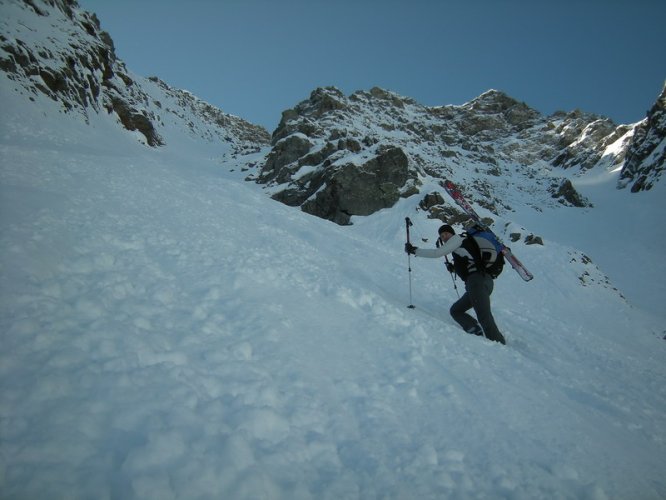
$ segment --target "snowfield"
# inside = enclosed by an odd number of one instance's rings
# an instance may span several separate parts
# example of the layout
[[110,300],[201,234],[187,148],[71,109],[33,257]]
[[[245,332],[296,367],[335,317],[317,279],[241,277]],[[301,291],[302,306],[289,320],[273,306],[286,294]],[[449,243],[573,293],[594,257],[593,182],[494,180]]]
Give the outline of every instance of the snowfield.
[[[417,245],[433,245],[437,224],[416,210],[420,196],[404,199],[396,206],[342,228],[271,200],[258,184],[248,183],[223,144],[210,144],[172,129],[164,148],[152,149],[119,127],[114,116],[91,115],[87,126],[77,113],[63,114],[46,97],[27,101],[3,75],[1,79],[0,187],[0,497],[10,499],[481,499],[666,499],[666,342],[664,338],[664,258],[635,263],[664,247],[664,183],[643,195],[614,190],[612,174],[579,189],[595,203],[595,209],[516,210],[516,222],[545,237],[545,246],[514,244],[513,250],[536,277],[526,284],[508,267],[497,281],[492,305],[507,347],[462,333],[447,313],[457,294],[441,261],[411,258],[414,311],[409,308],[407,256],[403,253],[405,216],[412,217]],[[594,221],[599,233],[584,233],[580,220]],[[631,237],[617,238],[618,221]]]

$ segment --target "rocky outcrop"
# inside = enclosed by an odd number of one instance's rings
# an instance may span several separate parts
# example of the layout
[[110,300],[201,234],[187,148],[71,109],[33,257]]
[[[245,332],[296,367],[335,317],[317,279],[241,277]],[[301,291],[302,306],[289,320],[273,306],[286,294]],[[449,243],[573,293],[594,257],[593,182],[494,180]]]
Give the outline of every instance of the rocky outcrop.
[[330,220],[342,225],[349,224],[352,215],[369,215],[381,209],[393,206],[401,196],[413,194],[417,191],[403,189],[410,179],[409,162],[407,157],[401,149],[396,147],[386,147],[380,149],[375,156],[360,165],[348,163],[311,170],[306,167],[302,176],[296,176],[287,188],[277,193],[273,198],[293,206],[301,206],[305,212]]
[[407,155],[399,148],[386,148],[373,158],[359,166],[354,164],[346,164],[328,171],[321,180],[322,188],[304,202],[302,206],[304,211],[333,221],[339,224],[348,224],[352,215],[369,215],[381,209],[393,206],[403,194],[410,194],[401,191],[410,178]]
[[552,197],[558,200],[563,205],[575,207],[588,207],[593,205],[579,193],[569,179],[564,179],[559,185],[553,184],[549,190],[552,194]]
[[631,184],[631,191],[636,192],[648,190],[659,180],[666,165],[666,84],[654,105],[648,112],[647,117],[637,126],[626,155],[626,159],[619,178],[618,188],[624,188]]
[[[90,113],[112,113],[126,130],[139,132],[148,146],[162,146],[165,142],[161,119],[165,111],[183,126],[212,140],[268,144],[269,134],[265,129],[250,124],[239,118],[228,115],[185,92],[172,89],[158,79],[149,80],[133,75],[117,57],[112,39],[101,27],[96,15],[81,10],[75,0],[14,0],[2,3],[2,30],[0,36],[0,68],[17,86],[17,91],[33,99],[41,94],[60,104],[64,113],[79,113],[88,121]],[[177,103],[164,109],[162,100]],[[153,92],[152,84],[156,84],[157,92]]]
[[[0,68],[5,71],[9,78],[21,84],[25,89],[34,94],[41,93],[62,104],[64,112],[79,111],[86,117],[90,109],[97,112],[103,109],[110,113],[116,112],[123,126],[129,130],[136,130],[143,134],[147,143],[152,146],[164,144],[153,124],[155,116],[139,104],[148,98],[135,83],[122,62],[117,59],[112,41],[108,33],[101,30],[99,21],[96,16],[80,10],[77,2],[69,0],[31,0],[24,2],[13,2],[9,8],[31,10],[35,15],[27,21],[40,17],[49,18],[50,33],[44,33],[44,22],[38,31],[21,23],[12,37],[0,36]],[[41,36],[30,36],[30,31]]]
[[[567,114],[560,114],[563,118],[555,129],[559,140],[553,144],[558,152],[556,158],[545,157],[554,166],[566,169],[573,168],[584,170],[590,169],[597,165],[605,153],[608,147],[627,134],[631,127],[617,126],[610,119],[591,114],[587,114],[577,110]],[[624,158],[618,155],[614,161],[618,163]]]
[[[342,224],[348,224],[354,215],[367,215],[419,190],[424,180],[449,177],[460,171],[474,171],[471,197],[480,205],[496,213],[511,210],[507,202],[509,187],[497,180],[525,178],[538,187],[535,204],[559,204],[576,207],[591,206],[575,189],[575,176],[600,165],[608,169],[619,168],[624,160],[624,153],[634,130],[632,126],[617,126],[609,119],[579,111],[559,112],[547,117],[500,91],[492,90],[461,106],[425,107],[412,100],[379,88],[356,92],[347,97],[335,87],[315,89],[309,98],[283,113],[281,121],[272,136],[272,148],[254,181],[270,186],[275,199]],[[395,168],[377,168],[385,163],[386,151],[399,151],[400,161],[391,163]],[[448,211],[440,205],[435,211],[445,215]]]

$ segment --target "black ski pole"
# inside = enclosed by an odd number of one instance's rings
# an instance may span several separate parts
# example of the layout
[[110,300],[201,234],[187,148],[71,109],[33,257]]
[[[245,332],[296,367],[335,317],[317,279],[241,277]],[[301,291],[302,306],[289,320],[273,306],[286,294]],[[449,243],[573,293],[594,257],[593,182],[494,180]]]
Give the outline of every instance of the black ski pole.
[[[453,272],[449,271],[450,274],[452,279],[454,289],[456,292],[458,298],[461,298],[460,297],[457,286],[455,276]],[[449,270],[450,266],[451,265],[447,255],[445,255],[445,259],[447,271]],[[443,243],[440,237],[437,241],[436,243],[436,247],[439,248]]]
[[[408,262],[409,284],[409,304],[408,308],[415,308],[412,302],[412,280],[411,271],[412,273],[411,264],[411,255],[412,254],[408,253]],[[409,217],[405,218],[406,229],[406,233],[407,243],[410,244],[410,226],[412,226],[412,223]]]
[[[451,276],[454,288],[456,292],[458,298],[460,298],[460,296],[458,290],[454,273],[449,271]],[[449,256],[445,256],[445,258],[447,266],[447,271],[450,264],[448,257]]]

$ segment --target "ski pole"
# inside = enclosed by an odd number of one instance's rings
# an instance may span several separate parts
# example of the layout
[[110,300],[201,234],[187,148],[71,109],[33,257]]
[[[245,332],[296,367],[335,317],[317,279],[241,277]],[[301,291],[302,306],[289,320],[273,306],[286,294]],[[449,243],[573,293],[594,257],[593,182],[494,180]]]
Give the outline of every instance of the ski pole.
[[[449,271],[453,284],[454,289],[456,292],[458,298],[461,298],[460,297],[457,286],[455,277],[453,272]],[[448,255],[445,255],[445,259],[447,270],[448,271],[451,264],[448,258]],[[436,247],[439,248],[443,243],[440,237],[436,242]]]
[[[409,284],[409,304],[408,308],[414,309],[415,307],[412,302],[412,277],[411,272],[412,274],[411,263],[411,256],[408,252],[408,262]],[[405,218],[406,229],[406,233],[407,243],[410,244],[410,226],[412,226],[412,223],[409,217]]]
[[[450,272],[451,278],[452,278],[453,286],[458,298],[460,298],[460,297],[457,286],[455,277],[453,272]],[[445,256],[445,258],[447,266],[447,271],[450,264],[448,257],[449,256]]]

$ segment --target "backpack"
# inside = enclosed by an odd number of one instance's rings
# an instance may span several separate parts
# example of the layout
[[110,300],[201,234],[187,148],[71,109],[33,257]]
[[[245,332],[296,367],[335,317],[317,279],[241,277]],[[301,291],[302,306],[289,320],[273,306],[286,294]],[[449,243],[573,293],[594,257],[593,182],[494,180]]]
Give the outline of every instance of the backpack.
[[[465,246],[472,256],[474,260],[476,267],[495,279],[502,273],[505,261],[502,251],[503,247],[492,232],[485,230],[481,227],[477,225],[467,228],[465,241],[468,242]],[[493,260],[491,252],[482,252],[478,242],[474,239],[478,237],[489,241],[496,250],[496,256]]]

